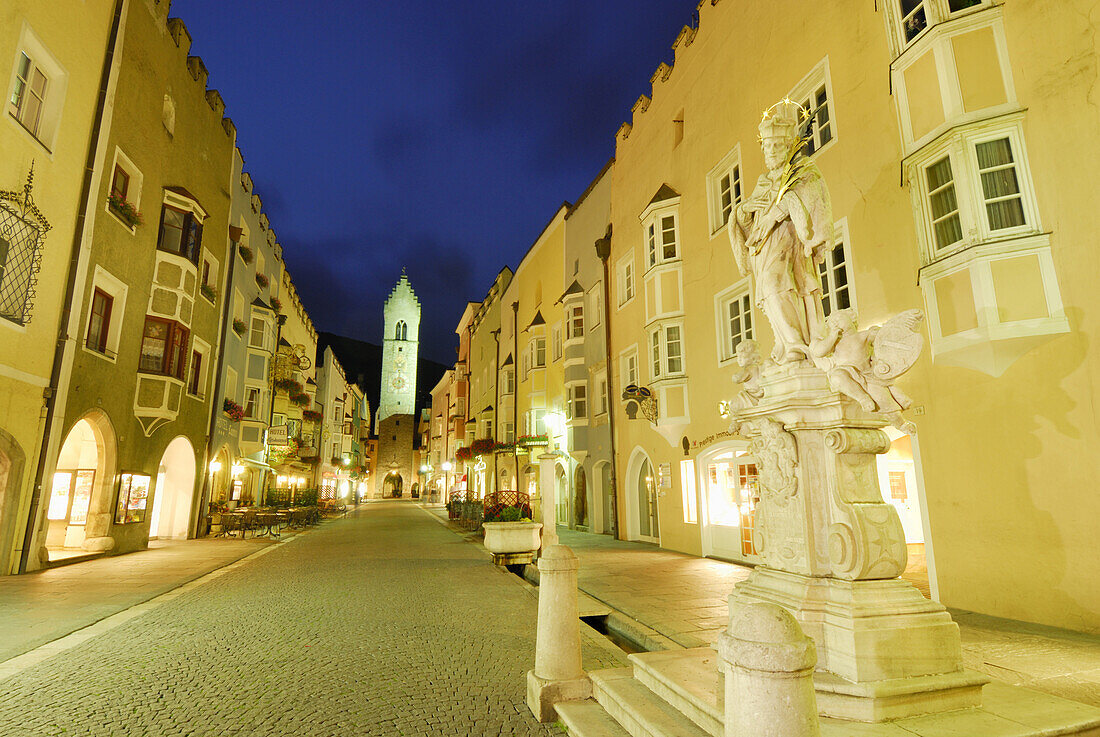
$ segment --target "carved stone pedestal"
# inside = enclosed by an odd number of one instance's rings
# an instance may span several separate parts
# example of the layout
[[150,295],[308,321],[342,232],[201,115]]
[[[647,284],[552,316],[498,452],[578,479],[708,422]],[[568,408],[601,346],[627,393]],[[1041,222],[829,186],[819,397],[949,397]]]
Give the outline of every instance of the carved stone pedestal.
[[818,649],[818,669],[814,680],[821,715],[871,722],[979,706],[985,677],[962,670],[959,630],[942,605],[929,601],[910,584],[897,578],[906,566],[905,536],[895,509],[883,501],[878,485],[875,456],[890,449],[882,418],[863,411],[854,401],[831,390],[823,372],[806,364],[771,368],[760,379],[765,394],[758,404],[735,414],[743,434],[751,437],[760,475],[755,544],[765,562],[730,595],[730,612],[751,601],[779,604],[793,613]]

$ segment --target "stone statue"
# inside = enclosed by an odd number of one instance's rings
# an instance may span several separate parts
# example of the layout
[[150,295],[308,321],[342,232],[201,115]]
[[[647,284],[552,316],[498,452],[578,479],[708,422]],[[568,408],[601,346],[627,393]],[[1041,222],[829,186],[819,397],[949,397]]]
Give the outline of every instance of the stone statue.
[[821,286],[817,268],[834,239],[830,197],[822,176],[815,163],[800,152],[804,142],[800,132],[809,116],[797,103],[784,99],[765,112],[759,126],[759,131],[767,172],[761,175],[750,197],[735,207],[727,226],[735,260],[742,274],[752,274],[758,304],[769,320],[776,338],[772,356],[777,364],[810,359],[809,345],[822,331],[824,321],[821,303]]
[[902,419],[901,412],[911,406],[911,400],[892,384],[892,380],[909,369],[919,355],[922,340],[917,328],[924,315],[918,310],[908,310],[896,316],[885,324],[860,331],[856,312],[850,308],[833,312],[827,319],[824,334],[812,343],[811,348],[814,363],[826,373],[832,388],[856,400],[866,411],[884,413],[901,432],[915,433],[913,424]]
[[746,339],[738,343],[735,352],[737,364],[741,367],[741,371],[732,377],[733,382],[743,385],[741,391],[738,395],[736,400],[741,407],[747,407],[754,406],[763,398],[764,392],[760,383],[762,374],[763,363],[760,357],[756,340]]

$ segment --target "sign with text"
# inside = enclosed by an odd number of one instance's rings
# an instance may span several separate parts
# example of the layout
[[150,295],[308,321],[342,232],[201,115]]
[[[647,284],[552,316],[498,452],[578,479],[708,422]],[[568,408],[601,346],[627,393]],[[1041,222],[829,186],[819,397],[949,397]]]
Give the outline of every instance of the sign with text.
[[282,425],[269,427],[267,431],[267,444],[270,446],[285,446],[289,443],[288,429],[286,425]]

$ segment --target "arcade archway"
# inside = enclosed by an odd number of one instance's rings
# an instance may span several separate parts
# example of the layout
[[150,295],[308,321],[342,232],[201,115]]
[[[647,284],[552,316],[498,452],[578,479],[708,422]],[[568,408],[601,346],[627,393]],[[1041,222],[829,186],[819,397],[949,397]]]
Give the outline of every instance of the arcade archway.
[[149,535],[150,539],[157,538],[186,539],[188,534],[192,503],[194,497],[196,470],[195,453],[189,440],[181,435],[171,441],[166,448],[160,462],[154,495]]

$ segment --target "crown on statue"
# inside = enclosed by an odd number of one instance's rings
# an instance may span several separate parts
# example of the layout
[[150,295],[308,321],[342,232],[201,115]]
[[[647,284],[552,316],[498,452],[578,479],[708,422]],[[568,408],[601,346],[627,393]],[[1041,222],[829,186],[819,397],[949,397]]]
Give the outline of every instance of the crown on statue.
[[799,131],[809,116],[807,112],[802,106],[788,98],[784,98],[764,111],[758,128],[760,139],[776,137],[793,138],[799,136]]

